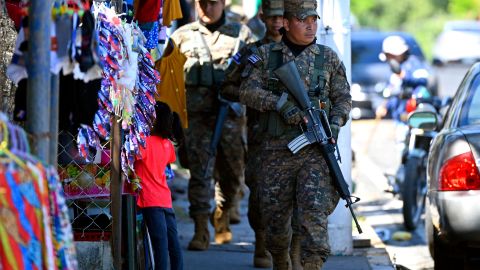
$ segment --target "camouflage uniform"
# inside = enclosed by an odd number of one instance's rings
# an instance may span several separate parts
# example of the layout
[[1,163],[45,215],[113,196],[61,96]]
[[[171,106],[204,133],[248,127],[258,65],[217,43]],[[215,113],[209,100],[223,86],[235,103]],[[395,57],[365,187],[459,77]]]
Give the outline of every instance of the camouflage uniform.
[[[257,174],[262,180],[260,188],[262,209],[267,227],[267,249],[274,255],[283,253],[288,249],[291,232],[291,221],[295,200],[297,205],[299,227],[302,237],[302,262],[325,260],[330,253],[327,230],[327,218],[333,211],[338,203],[339,197],[334,187],[325,161],[316,145],[307,146],[294,156],[288,149],[287,144],[302,132],[299,126],[288,125],[276,110],[276,105],[282,92],[288,92],[271,71],[269,64],[271,53],[280,54],[283,63],[294,60],[307,90],[317,89],[320,91],[309,91],[309,96],[313,104],[326,110],[331,120],[343,126],[348,119],[348,115],[351,109],[351,97],[344,66],[334,51],[325,46],[314,44],[308,46],[296,57],[283,42],[261,46],[258,51],[260,61],[250,65],[251,71],[247,79],[242,82],[240,89],[240,101],[250,107],[259,111],[260,116],[258,134],[261,144],[259,148],[259,162],[255,165],[258,169]],[[285,11],[304,7],[303,1],[290,0],[285,2]],[[322,56],[323,67],[320,72],[315,72],[316,57]],[[312,79],[314,74],[319,74],[317,81],[321,87],[316,87]],[[308,15],[316,14],[315,9],[309,11]],[[296,2],[295,7],[288,2]]]
[[[235,50],[243,44],[253,42],[251,32],[247,27],[240,24],[227,21],[212,33],[198,21],[197,21],[178,28],[171,37],[178,45],[181,52],[188,57],[184,67],[187,96],[187,107],[189,118],[189,127],[186,131],[186,145],[189,158],[189,166],[191,177],[189,182],[188,193],[190,204],[190,215],[193,217],[210,213],[211,185],[210,180],[203,177],[208,157],[208,150],[215,124],[218,107],[218,91],[224,79],[225,70],[229,63],[229,59],[235,54]],[[224,209],[230,208],[234,197],[244,176],[244,155],[246,143],[242,136],[245,132],[245,126],[246,122],[245,115],[238,116],[230,111],[223,128],[222,137],[217,149],[217,155],[214,173],[214,179],[218,183],[215,196],[217,207]]]
[[[261,213],[260,208],[258,186],[261,180],[257,175],[258,166],[261,162],[259,153],[261,140],[260,142],[257,137],[258,131],[258,111],[252,108],[248,108],[247,111],[247,139],[248,143],[247,160],[245,171],[245,182],[250,191],[248,205],[248,221],[255,233],[255,243],[254,266],[262,268],[271,268],[271,260],[269,255],[265,248],[265,225]],[[265,26],[261,34],[263,38],[255,43],[249,44],[244,47],[234,56],[234,60],[227,71],[226,80],[221,91],[222,96],[232,101],[239,102],[239,87],[242,81],[242,73],[248,74],[250,67],[246,68],[247,63],[255,60],[249,57],[253,55],[258,55],[258,48],[263,45],[271,43],[275,41],[265,34]],[[262,10],[264,16],[283,16],[283,0],[262,0]]]

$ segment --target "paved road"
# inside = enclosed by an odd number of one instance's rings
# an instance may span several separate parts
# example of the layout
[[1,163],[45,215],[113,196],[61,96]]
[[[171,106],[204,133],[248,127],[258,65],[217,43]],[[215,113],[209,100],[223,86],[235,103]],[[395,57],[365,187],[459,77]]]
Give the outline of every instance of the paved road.
[[352,177],[356,183],[356,194],[362,198],[362,202],[358,209],[370,225],[383,237],[388,252],[393,262],[409,269],[433,269],[433,263],[426,245],[424,227],[420,226],[412,234],[412,238],[407,241],[396,241],[392,239],[393,233],[405,230],[403,226],[403,218],[401,212],[402,202],[383,190],[388,188],[387,181],[383,173],[394,173],[399,163],[399,153],[395,148],[394,140],[395,136],[395,126],[392,120],[364,120],[352,122],[352,147],[355,152],[356,159],[352,173]]

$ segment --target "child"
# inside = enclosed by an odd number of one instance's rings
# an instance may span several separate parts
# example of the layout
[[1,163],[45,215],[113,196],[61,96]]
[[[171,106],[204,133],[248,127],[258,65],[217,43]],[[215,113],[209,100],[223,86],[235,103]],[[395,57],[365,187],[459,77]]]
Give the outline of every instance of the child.
[[146,138],[146,148],[140,147],[141,157],[134,163],[136,174],[140,179],[142,188],[138,197],[137,204],[141,209],[151,240],[156,270],[164,270],[168,269],[168,254],[172,270],[183,270],[183,262],[182,253],[178,239],[177,232],[175,215],[172,206],[171,192],[166,181],[165,169],[168,164],[174,162],[176,158],[174,147],[170,139],[173,139],[172,127],[173,115],[168,105],[162,102],[157,102],[155,108],[157,117],[150,136]]

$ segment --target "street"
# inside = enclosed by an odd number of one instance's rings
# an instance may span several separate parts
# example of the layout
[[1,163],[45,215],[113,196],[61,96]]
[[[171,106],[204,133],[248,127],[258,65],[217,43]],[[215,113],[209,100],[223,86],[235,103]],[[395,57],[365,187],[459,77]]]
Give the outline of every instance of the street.
[[[393,239],[395,233],[404,232],[402,212],[402,201],[385,191],[388,187],[386,178],[384,174],[395,174],[400,162],[400,153],[395,143],[395,123],[391,120],[359,120],[352,123],[352,148],[355,154],[355,160],[353,164],[352,177],[356,184],[355,192],[362,200],[357,209],[366,220],[375,230],[384,243],[391,259],[394,264],[409,269],[433,269],[434,264],[426,244],[423,217],[417,229],[411,233],[411,238],[406,237]],[[468,67],[460,65],[436,68],[439,81],[439,95],[443,97],[448,96],[453,96]]]

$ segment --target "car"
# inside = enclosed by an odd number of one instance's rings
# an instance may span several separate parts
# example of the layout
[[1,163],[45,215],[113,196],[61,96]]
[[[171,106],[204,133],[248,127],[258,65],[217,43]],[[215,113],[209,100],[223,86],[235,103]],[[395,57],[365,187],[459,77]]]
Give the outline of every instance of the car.
[[433,64],[439,66],[451,63],[459,63],[471,65],[472,64],[480,59],[480,21],[450,21],[445,23],[443,30],[437,38],[433,50]]
[[382,51],[382,43],[385,38],[392,35],[398,35],[404,38],[409,46],[410,52],[424,62],[428,69],[429,75],[429,88],[436,92],[436,80],[434,72],[426,61],[423,53],[420,47],[414,38],[410,34],[403,32],[385,32],[373,30],[359,30],[352,31],[351,40],[352,68],[352,82],[351,86],[352,104],[352,118],[355,119],[375,117],[375,109],[384,102],[383,92],[391,74],[391,70],[389,66],[386,62],[381,61],[379,56]]
[[[430,252],[435,262],[435,269],[464,269],[461,265],[465,262],[469,263],[480,258],[472,258],[472,254],[480,255],[480,174],[479,170],[480,160],[480,63],[476,63],[469,69],[452,100],[441,124],[432,121],[431,125],[438,131],[430,146],[427,164],[427,188],[425,222],[426,236]],[[479,266],[467,269],[479,269]],[[421,125],[428,126],[428,122]],[[433,115],[428,119],[434,119]]]

